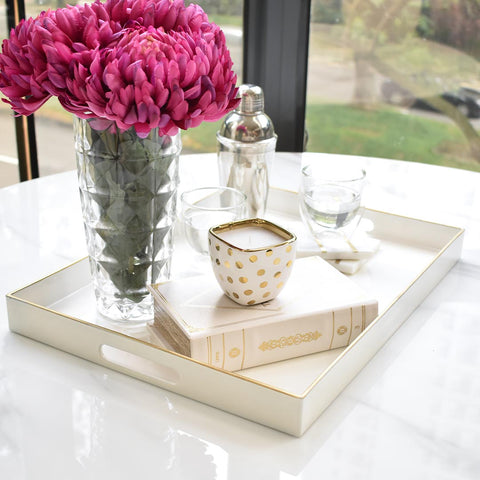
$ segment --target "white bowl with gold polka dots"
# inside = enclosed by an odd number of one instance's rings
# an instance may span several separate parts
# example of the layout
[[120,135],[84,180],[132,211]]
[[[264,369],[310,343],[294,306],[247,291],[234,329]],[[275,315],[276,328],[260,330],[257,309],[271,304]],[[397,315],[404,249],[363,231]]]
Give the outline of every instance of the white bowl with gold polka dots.
[[296,236],[290,232],[275,224],[263,219],[247,219],[220,225],[213,227],[209,230],[209,250],[212,266],[217,280],[226,295],[237,303],[244,305],[254,305],[271,300],[279,294],[287,282],[293,267],[296,249]]

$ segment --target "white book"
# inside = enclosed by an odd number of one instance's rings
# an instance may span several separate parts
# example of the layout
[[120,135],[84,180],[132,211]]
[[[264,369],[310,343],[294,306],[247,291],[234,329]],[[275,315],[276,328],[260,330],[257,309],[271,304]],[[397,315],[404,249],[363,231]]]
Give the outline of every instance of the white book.
[[378,314],[378,302],[367,294],[350,279],[319,257],[306,257],[295,261],[290,279],[278,297],[266,303],[252,306],[244,306],[237,304],[225,295],[216,281],[213,272],[154,285],[151,288],[155,304],[155,317],[152,328],[179,353],[218,368],[233,371],[345,346],[354,340],[373,320]]

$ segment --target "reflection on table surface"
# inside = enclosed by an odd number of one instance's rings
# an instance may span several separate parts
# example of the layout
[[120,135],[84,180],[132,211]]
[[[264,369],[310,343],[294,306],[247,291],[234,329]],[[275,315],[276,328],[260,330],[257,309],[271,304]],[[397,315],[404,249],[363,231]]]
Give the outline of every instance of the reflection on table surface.
[[[240,479],[317,479],[320,471],[325,478],[406,479],[442,478],[475,479],[480,476],[478,449],[480,438],[480,330],[478,326],[480,275],[480,174],[413,163],[356,157],[367,169],[366,205],[371,208],[466,228],[463,252],[461,260],[366,367],[303,436],[297,439],[80,359],[10,332],[4,299],[0,305],[0,477],[7,479],[97,478]],[[50,273],[86,255],[75,174],[70,172],[0,189],[0,243],[3,252],[1,290],[4,294]],[[182,189],[217,183],[215,155],[197,155],[182,158]],[[297,189],[300,161],[308,156],[343,161],[344,157],[309,154],[278,154],[271,183],[279,188]]]

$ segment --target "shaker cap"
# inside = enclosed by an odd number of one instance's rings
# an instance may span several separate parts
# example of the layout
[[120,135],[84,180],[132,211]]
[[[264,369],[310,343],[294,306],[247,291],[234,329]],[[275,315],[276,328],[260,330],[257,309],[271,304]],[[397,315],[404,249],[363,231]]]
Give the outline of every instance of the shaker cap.
[[239,93],[241,100],[239,106],[235,109],[239,113],[248,114],[252,114],[264,111],[264,96],[262,88],[258,86],[251,84],[244,84],[239,87]]
[[239,87],[240,103],[238,107],[233,111],[226,115],[217,133],[217,138],[221,142],[223,138],[244,143],[255,143],[271,139],[276,137],[273,124],[270,118],[264,113],[264,99],[262,87],[250,84],[244,84]]

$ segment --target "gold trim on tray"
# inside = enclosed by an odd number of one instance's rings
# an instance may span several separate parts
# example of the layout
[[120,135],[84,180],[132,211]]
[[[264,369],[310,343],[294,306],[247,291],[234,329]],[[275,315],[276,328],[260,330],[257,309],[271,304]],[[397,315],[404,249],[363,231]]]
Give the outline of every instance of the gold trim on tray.
[[[346,346],[344,351],[315,379],[299,397],[300,398],[305,398],[308,394],[328,373],[334,366],[337,363],[367,334],[390,309],[396,304],[397,300],[413,287],[419,278],[425,274],[450,246],[464,234],[465,229],[461,227],[456,227],[449,225],[426,221],[425,223],[450,228],[457,230],[457,234],[442,248],[432,260],[415,278],[402,292],[398,294],[395,298],[359,335],[352,343]],[[414,220],[425,221],[411,217],[388,213],[388,215]],[[388,212],[383,212],[379,210],[367,209],[376,212],[385,214]]]
[[[62,317],[100,330],[109,332],[128,339],[176,356],[214,370],[248,382],[294,398],[302,398],[302,397],[271,385],[263,383],[237,373],[228,371],[205,363],[152,343],[148,342],[113,329],[77,318],[70,315],[59,312],[50,308],[16,296],[18,293],[43,281],[86,260],[89,257],[83,257],[37,280],[6,294],[8,298],[54,314]],[[64,352],[70,354],[67,350]]]
[[[457,230],[461,230],[460,234],[463,233],[465,229],[464,228],[448,224],[439,223],[431,220],[427,220],[420,218],[389,212],[382,210],[366,207],[364,207],[364,211],[376,212],[385,215],[394,216],[400,218],[402,218],[432,225],[450,228]],[[287,193],[298,197],[298,192],[290,189],[276,187],[271,189],[272,192],[276,191],[281,192]],[[453,242],[456,238],[451,241]]]
[[[291,393],[285,390],[256,380],[238,373],[224,370],[154,344],[98,324],[92,323],[70,315],[61,313],[50,308],[22,298],[18,297],[19,292],[37,284],[81,262],[86,260],[87,256],[78,260],[18,289],[6,294],[6,297],[60,316],[101,330],[110,332],[117,335],[157,349],[222,373],[282,394],[294,398],[303,400],[313,389],[331,370],[379,321],[395,304],[399,298],[412,288],[415,283],[421,276],[425,274],[450,246],[462,236],[465,230],[464,228],[453,226],[396,214],[373,209],[366,208],[366,210],[383,214],[434,225],[453,229],[457,231],[455,235],[435,256],[432,260],[415,278],[372,322],[352,343],[348,345],[316,379],[300,394]],[[292,193],[296,195],[296,192],[279,189],[278,190]],[[285,230],[290,235],[294,235],[289,232]]]

